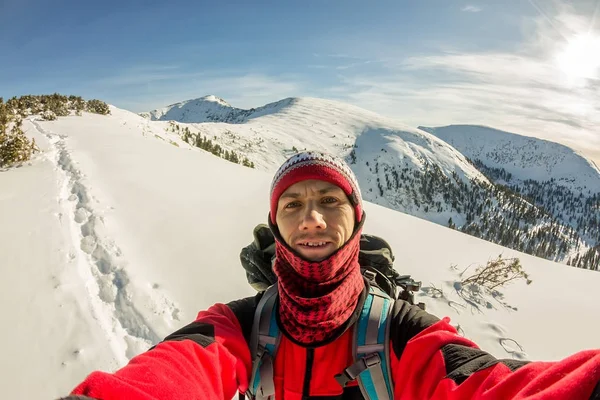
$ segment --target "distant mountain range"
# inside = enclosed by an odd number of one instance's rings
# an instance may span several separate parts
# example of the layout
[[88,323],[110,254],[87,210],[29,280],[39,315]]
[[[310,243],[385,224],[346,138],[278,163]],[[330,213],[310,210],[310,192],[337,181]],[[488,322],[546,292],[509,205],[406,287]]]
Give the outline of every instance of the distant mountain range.
[[240,154],[252,161],[257,168],[271,172],[290,155],[299,150],[324,150],[345,158],[356,174],[365,200],[435,222],[499,244],[545,258],[589,269],[597,269],[600,262],[600,172],[594,164],[570,148],[556,143],[479,126],[458,125],[435,128],[407,126],[398,121],[342,102],[312,98],[289,98],[254,109],[246,110],[235,108],[216,96],[200,97],[139,115],[151,120],[185,124],[191,134],[209,138],[223,148]]
[[472,160],[479,160],[488,167],[502,169],[511,174],[514,183],[532,180],[542,182],[554,179],[555,183],[577,192],[583,192],[588,194],[600,191],[600,171],[594,163],[569,147],[549,141],[502,131],[487,127],[463,125],[453,125],[444,127],[433,128],[421,127],[418,128],[432,134],[448,143]]

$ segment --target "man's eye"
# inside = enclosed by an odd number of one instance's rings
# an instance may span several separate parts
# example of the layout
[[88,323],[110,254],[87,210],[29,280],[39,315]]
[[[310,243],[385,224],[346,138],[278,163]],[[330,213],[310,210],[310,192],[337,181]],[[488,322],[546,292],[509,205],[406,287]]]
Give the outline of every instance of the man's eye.
[[299,202],[298,202],[294,201],[296,202],[291,202],[286,205],[285,208],[293,208],[299,206]]
[[323,202],[328,203],[332,203],[337,202],[337,199],[333,197],[327,197],[323,199]]

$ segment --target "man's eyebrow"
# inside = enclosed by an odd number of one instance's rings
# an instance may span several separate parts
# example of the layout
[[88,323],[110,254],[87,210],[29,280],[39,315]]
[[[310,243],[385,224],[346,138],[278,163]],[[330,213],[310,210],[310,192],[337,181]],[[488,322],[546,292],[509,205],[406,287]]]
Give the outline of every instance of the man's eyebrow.
[[318,191],[320,195],[321,194],[325,194],[333,191],[337,191],[339,188],[336,186],[331,186],[327,187]]
[[[279,199],[286,198],[294,198],[294,199],[298,198],[302,196],[300,193],[294,192],[289,192],[282,194]],[[330,186],[319,190],[318,193],[322,195],[334,191],[338,188],[334,186]]]
[[287,192],[289,193],[285,193],[280,196],[280,199],[289,198],[297,198],[301,196],[299,195],[301,194],[297,193]]

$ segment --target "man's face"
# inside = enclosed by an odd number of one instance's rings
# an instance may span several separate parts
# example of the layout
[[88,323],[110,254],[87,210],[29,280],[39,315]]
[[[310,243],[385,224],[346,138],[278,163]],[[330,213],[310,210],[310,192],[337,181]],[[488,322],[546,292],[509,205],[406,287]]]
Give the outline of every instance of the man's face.
[[276,216],[276,223],[282,237],[289,246],[309,261],[322,261],[345,244],[352,234],[355,220],[354,209],[346,195],[341,188],[328,182],[317,180],[305,180],[297,183],[289,187],[279,198]]

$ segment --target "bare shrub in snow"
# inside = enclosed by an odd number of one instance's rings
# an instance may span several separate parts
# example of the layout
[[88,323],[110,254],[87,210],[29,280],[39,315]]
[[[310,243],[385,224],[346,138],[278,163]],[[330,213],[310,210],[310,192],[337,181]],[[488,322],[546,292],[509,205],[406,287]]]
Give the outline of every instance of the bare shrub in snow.
[[[475,284],[483,287],[487,289],[491,292],[497,288],[502,287],[516,280],[525,279],[528,286],[533,281],[529,279],[529,275],[524,271],[519,258],[513,258],[503,259],[500,254],[496,259],[488,261],[486,265],[477,267],[472,275],[462,279],[460,283],[462,287]],[[465,269],[461,276],[467,271]]]

